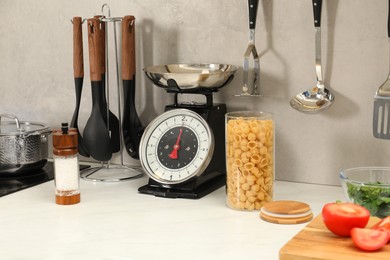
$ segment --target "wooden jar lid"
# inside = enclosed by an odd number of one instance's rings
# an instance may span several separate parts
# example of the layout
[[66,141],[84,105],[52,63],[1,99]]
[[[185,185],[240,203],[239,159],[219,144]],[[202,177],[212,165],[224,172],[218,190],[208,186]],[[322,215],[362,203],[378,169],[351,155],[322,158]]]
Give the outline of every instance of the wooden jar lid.
[[305,203],[297,201],[282,200],[280,201],[276,201],[270,202],[264,205],[261,209],[260,214],[260,218],[268,222],[280,224],[298,224],[307,222],[311,220],[313,216],[311,209],[309,205]]

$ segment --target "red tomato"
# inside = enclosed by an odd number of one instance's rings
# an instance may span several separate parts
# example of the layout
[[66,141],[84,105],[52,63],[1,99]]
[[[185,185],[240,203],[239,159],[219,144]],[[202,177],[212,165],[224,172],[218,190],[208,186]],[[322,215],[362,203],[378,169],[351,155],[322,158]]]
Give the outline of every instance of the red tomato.
[[329,203],[324,206],[322,210],[322,215],[324,223],[329,230],[335,234],[341,236],[347,237],[351,235],[350,233],[352,228],[356,227],[363,228],[367,225],[370,217],[370,213],[367,209],[362,206],[356,204],[350,203],[345,203],[337,202],[335,203]]
[[389,216],[385,218],[376,223],[373,227],[372,225],[372,229],[377,230],[379,230],[387,232],[389,237],[389,241],[388,242],[390,241],[390,216]]
[[359,248],[366,251],[374,251],[379,249],[383,247],[387,242],[389,238],[388,233],[384,231],[378,230],[369,229],[361,228],[353,228],[351,232],[352,239],[355,245]]

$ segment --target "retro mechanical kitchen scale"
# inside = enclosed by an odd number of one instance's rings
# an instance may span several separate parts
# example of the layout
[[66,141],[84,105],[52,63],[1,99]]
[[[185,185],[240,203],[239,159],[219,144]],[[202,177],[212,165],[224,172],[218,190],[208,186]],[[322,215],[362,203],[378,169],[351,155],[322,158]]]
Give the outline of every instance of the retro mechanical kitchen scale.
[[[141,165],[150,178],[148,184],[139,188],[139,192],[167,198],[182,198],[197,199],[223,186],[226,180],[225,151],[225,124],[226,104],[213,104],[213,93],[230,83],[238,67],[232,65],[216,64],[172,64],[166,65],[149,67],[144,69],[147,76],[155,85],[163,88],[169,93],[174,93],[174,104],[165,106],[165,112],[150,123],[145,130],[140,143],[140,157]],[[202,95],[206,97],[206,103],[178,103],[178,94],[193,95]]]

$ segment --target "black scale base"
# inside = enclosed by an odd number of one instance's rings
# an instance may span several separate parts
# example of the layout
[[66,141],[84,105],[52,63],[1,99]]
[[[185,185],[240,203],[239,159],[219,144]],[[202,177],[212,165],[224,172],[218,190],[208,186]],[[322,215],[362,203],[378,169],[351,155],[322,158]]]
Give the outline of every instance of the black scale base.
[[143,186],[138,189],[140,193],[152,195],[160,197],[171,198],[177,198],[198,199],[220,188],[225,185],[226,181],[225,150],[225,115],[227,111],[225,104],[212,104],[212,91],[205,93],[193,93],[196,94],[202,94],[206,96],[207,100],[206,104],[177,104],[177,96],[178,92],[172,90],[175,94],[175,103],[165,107],[165,111],[178,108],[191,110],[201,115],[208,123],[213,133],[215,142],[214,152],[211,160],[205,171],[199,176],[191,179],[182,184],[168,185],[162,184],[150,179],[147,185]]

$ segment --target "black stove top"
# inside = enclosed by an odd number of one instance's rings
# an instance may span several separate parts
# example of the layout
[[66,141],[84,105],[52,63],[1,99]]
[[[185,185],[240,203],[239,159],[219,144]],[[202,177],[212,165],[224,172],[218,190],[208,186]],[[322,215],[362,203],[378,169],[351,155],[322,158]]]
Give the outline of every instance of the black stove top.
[[[41,184],[54,179],[54,169],[53,162],[47,162],[45,166],[41,169],[32,171],[27,174],[21,175],[23,176],[0,177],[0,197],[22,190],[28,188]],[[84,165],[79,167],[81,169],[89,167],[89,166]]]
[[28,174],[25,174],[21,176],[14,176],[0,177],[0,197],[37,185],[54,179],[54,168],[52,162],[47,162],[45,166],[42,169],[36,170]]

